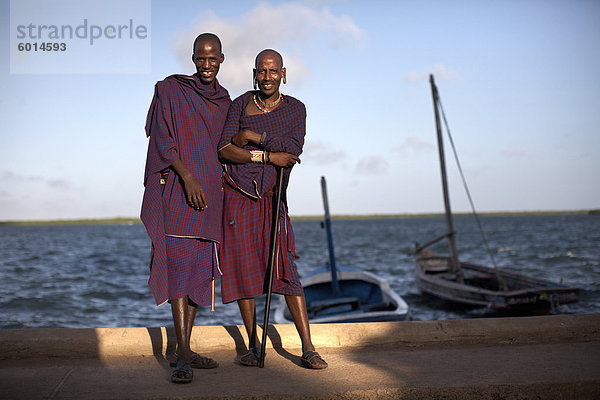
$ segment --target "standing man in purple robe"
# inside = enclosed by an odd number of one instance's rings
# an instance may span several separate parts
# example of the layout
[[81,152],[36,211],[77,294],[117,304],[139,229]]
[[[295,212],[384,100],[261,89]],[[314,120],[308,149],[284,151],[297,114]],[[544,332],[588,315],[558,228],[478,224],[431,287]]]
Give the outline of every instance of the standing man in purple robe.
[[270,238],[273,210],[273,196],[277,179],[276,166],[283,167],[283,198],[274,269],[273,293],[284,294],[302,343],[301,365],[313,369],[324,369],[328,365],[315,350],[311,337],[304,295],[295,264],[296,255],[292,227],[288,213],[285,193],[289,180],[291,168],[300,161],[299,157],[304,143],[306,112],[304,104],[291,96],[283,95],[279,92],[281,81],[286,82],[286,72],[281,55],[276,51],[268,49],[258,53],[255,62],[254,77],[256,90],[247,92],[234,100],[230,108],[219,146],[219,156],[226,161],[223,186],[224,190],[224,240],[221,255],[223,274],[221,278],[223,303],[237,301],[249,339],[249,352],[240,358],[240,364],[250,366],[258,366],[260,345],[256,327],[256,313],[254,297],[265,293],[267,264],[270,250]]
[[192,58],[197,71],[194,75],[173,75],[157,83],[145,126],[149,141],[144,181],[145,189],[141,212],[141,217],[152,243],[149,285],[158,306],[170,301],[177,342],[177,361],[170,380],[176,383],[192,382],[194,368],[214,368],[219,365],[216,361],[193,352],[190,347],[191,334],[198,305],[214,305],[214,278],[221,274],[217,258],[222,236],[222,168],[217,155],[217,147],[231,101],[227,90],[220,85],[216,78],[224,57],[220,40],[215,34],[205,33],[198,36],[194,42]]

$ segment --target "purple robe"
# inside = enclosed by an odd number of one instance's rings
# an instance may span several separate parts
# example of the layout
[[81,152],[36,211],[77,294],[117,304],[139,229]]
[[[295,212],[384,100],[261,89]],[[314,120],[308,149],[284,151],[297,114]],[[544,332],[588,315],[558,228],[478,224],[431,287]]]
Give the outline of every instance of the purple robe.
[[[197,75],[172,75],[156,84],[154,96],[147,117],[146,132],[150,139],[148,149],[144,181],[145,189],[141,212],[141,217],[152,243],[149,286],[158,305],[168,300],[168,287],[174,283],[168,281],[165,235],[196,238],[217,242],[221,241],[222,192],[221,185],[222,168],[217,156],[217,147],[231,100],[227,91],[216,80],[214,85],[203,85]],[[198,181],[203,189],[208,205],[203,211],[196,210],[188,205],[184,188],[178,175],[169,167],[178,157]],[[161,184],[161,175],[168,172],[166,179]]]

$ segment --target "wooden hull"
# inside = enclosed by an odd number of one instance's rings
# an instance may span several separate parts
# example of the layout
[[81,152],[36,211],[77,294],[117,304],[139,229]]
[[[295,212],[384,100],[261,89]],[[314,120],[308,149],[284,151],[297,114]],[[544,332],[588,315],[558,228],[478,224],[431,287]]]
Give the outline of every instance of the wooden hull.
[[[546,313],[558,305],[577,302],[579,292],[578,288],[543,280],[504,270],[498,270],[486,266],[464,262],[460,262],[462,272],[465,278],[463,284],[456,282],[455,277],[449,270],[449,258],[432,255],[425,256],[419,253],[416,260],[415,274],[421,292],[445,301],[471,307],[485,307],[497,310],[539,314]],[[506,291],[498,278],[498,275],[506,284]]]
[[[483,307],[510,312],[542,314],[559,305],[577,302],[580,289],[499,269],[459,261],[455,231],[450,204],[442,132],[442,123],[441,112],[449,139],[453,149],[461,177],[466,189],[466,184],[442,107],[439,98],[439,94],[432,74],[430,80],[434,109],[445,213],[447,229],[445,234],[415,249],[416,258],[415,273],[420,290],[424,293],[449,302],[472,307]],[[451,257],[441,257],[434,254],[427,247],[446,238]],[[483,239],[487,243],[476,214],[475,214]],[[474,207],[467,188],[467,194],[474,212]]]
[[[310,323],[365,322],[403,320],[408,317],[408,307],[405,301],[391,289],[388,282],[368,272],[353,268],[337,266],[337,274],[341,292],[336,296],[332,293],[331,284],[331,272],[324,267],[319,268],[302,280]],[[293,321],[282,297],[275,311],[275,323],[292,323]]]

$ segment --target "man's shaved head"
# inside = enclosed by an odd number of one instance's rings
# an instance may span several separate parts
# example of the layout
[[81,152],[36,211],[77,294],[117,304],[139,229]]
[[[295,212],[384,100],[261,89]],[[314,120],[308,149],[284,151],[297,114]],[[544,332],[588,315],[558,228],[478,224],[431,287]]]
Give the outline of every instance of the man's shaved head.
[[217,45],[219,53],[222,53],[222,45],[220,39],[215,34],[209,33],[201,33],[195,40],[193,46],[193,54],[196,50],[196,48],[199,43],[204,43],[208,42]]
[[265,49],[258,53],[255,60],[255,68],[257,68],[261,58],[266,55],[268,55],[275,56],[278,60],[280,65],[279,66],[281,69],[283,66],[283,59],[280,53],[274,50],[270,49]]
[[264,100],[269,98],[273,101],[277,98],[281,99],[281,95],[279,91],[280,84],[282,80],[285,85],[286,81],[286,69],[283,65],[283,59],[280,53],[271,49],[266,49],[258,53],[255,60],[255,67],[253,71],[254,83],[254,88],[259,90],[259,96]]
[[192,56],[192,60],[195,65],[197,74],[203,84],[213,84],[220,69],[220,65],[224,60],[224,56],[222,52],[221,42],[217,36],[211,33],[204,33],[195,38]]

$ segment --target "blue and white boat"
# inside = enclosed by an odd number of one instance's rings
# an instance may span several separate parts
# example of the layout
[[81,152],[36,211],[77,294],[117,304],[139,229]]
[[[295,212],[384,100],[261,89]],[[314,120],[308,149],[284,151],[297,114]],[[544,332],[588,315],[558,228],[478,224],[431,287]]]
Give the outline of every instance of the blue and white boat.
[[[316,269],[302,279],[309,320],[312,323],[365,322],[403,320],[408,318],[408,305],[397,293],[392,290],[388,281],[368,272],[352,267],[336,265],[331,228],[331,224],[325,178],[321,177],[321,184],[325,213],[324,227],[326,228],[329,253],[329,263]],[[275,310],[275,323],[289,323],[294,322],[282,296]]]

